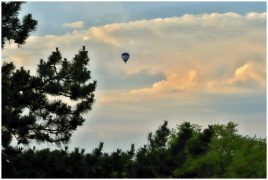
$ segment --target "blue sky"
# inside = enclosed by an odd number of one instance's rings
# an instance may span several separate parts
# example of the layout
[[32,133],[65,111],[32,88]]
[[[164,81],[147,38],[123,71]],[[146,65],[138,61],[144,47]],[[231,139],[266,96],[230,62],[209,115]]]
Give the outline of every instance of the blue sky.
[[234,12],[241,14],[245,14],[249,12],[266,12],[266,2],[78,2],[80,3],[72,2],[30,2],[23,4],[21,15],[31,12],[36,19],[39,20],[39,25],[37,30],[34,34],[42,35],[47,34],[60,34],[69,30],[60,26],[68,20],[69,22],[84,21],[87,27],[107,24],[125,22],[144,19],[163,18],[168,17],[179,16],[185,14],[190,14],[211,13],[215,12],[219,13]]
[[[39,21],[37,29],[20,49],[13,43],[6,46],[2,53],[4,58],[15,62],[17,67],[24,66],[34,74],[40,58],[45,59],[58,46],[64,58],[71,59],[84,44],[89,51],[90,61],[89,68],[92,72],[92,78],[97,80],[96,101],[91,112],[85,115],[86,122],[74,132],[69,146],[85,148],[89,151],[98,146],[100,141],[104,142],[104,150],[111,152],[117,148],[128,149],[133,142],[138,147],[146,142],[146,138],[148,133],[157,129],[164,120],[168,120],[170,129],[185,121],[199,124],[204,127],[209,124],[226,123],[230,121],[237,123],[240,133],[245,135],[265,137],[266,133],[266,2],[260,2],[29,2],[23,5],[21,14],[30,13]],[[126,65],[119,57],[123,51],[130,52],[130,59]]]

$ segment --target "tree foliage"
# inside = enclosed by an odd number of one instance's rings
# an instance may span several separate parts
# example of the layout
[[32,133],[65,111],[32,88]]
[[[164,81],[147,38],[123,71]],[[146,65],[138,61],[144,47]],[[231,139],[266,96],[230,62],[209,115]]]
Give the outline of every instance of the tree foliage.
[[2,155],[2,159],[3,177],[22,178],[266,178],[266,146],[265,139],[261,139],[254,137],[242,136],[237,133],[235,124],[231,123],[224,125],[213,125],[203,130],[197,125],[186,122],[179,125],[176,129],[169,130],[165,121],[155,133],[148,134],[148,143],[135,151],[134,145],[131,146],[130,150],[124,151],[118,149],[110,154],[102,152],[103,142],[90,153],[85,153],[85,150],[77,148],[70,153],[66,147],[65,150],[53,150],[45,149],[41,150],[29,149],[24,150],[16,148],[10,148],[5,149]]
[[[96,81],[91,81],[90,71],[86,68],[89,62],[88,53],[84,48],[70,61],[63,59],[61,54],[58,48],[49,56],[47,62],[41,59],[37,69],[36,76],[32,75],[22,67],[15,70],[14,63],[4,63],[2,67],[2,146],[7,147],[10,143],[12,138],[15,137],[18,143],[28,144],[30,140],[35,140],[39,142],[53,142],[57,143],[64,142],[68,142],[72,133],[78,126],[82,125],[85,120],[82,115],[91,109],[94,99],[94,93],[96,86]],[[73,105],[71,107],[70,100]]]
[[33,19],[31,14],[28,14],[23,17],[22,21],[19,20],[18,15],[20,9],[22,4],[22,2],[1,2],[2,4],[2,47],[3,49],[6,42],[6,41],[15,40],[13,41],[19,45],[24,44],[26,39],[28,38],[31,31],[35,30],[37,25],[37,21]]

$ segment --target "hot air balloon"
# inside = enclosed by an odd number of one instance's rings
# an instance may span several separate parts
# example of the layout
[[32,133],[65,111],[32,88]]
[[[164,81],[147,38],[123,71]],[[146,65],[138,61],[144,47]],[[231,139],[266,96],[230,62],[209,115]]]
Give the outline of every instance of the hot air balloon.
[[122,60],[126,63],[128,61],[129,57],[129,53],[127,53],[125,52],[121,54],[121,56]]

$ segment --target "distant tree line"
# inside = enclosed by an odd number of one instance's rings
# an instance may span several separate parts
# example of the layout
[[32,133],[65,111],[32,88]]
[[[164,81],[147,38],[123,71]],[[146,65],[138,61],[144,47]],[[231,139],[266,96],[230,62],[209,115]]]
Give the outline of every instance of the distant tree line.
[[266,178],[266,144],[264,139],[254,137],[242,136],[237,133],[236,125],[230,122],[226,125],[213,125],[203,130],[197,125],[186,122],[179,125],[174,129],[170,130],[167,126],[167,122],[164,122],[155,133],[149,133],[147,144],[135,150],[133,144],[127,152],[117,149],[115,152],[109,153],[102,152],[103,142],[90,153],[86,153],[84,149],[77,148],[73,151],[69,152],[67,147],[63,150],[55,150],[45,149],[41,150],[14,148],[10,147],[5,149],[2,153],[2,178],[11,178]]

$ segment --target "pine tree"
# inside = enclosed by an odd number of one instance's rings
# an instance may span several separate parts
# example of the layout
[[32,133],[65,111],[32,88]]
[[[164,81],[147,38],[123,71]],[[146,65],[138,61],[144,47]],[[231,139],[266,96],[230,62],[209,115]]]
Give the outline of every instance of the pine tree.
[[2,47],[3,49],[6,41],[15,40],[13,41],[19,45],[17,46],[24,44],[26,39],[27,39],[31,31],[35,30],[37,25],[37,21],[33,19],[31,14],[26,14],[23,18],[21,23],[18,17],[18,13],[21,7],[22,2],[2,2]]
[[[94,101],[94,93],[96,86],[96,81],[91,80],[90,71],[85,67],[89,64],[88,52],[84,48],[74,57],[72,61],[67,61],[67,59],[63,59],[58,48],[51,54],[46,62],[41,59],[37,69],[37,75],[33,76],[22,67],[16,70],[13,63],[5,63],[2,67],[2,145],[6,148],[9,144],[14,136],[17,140],[18,144],[28,144],[31,139],[39,142],[62,143],[67,143],[70,138],[72,133],[78,126],[82,125],[85,119],[81,116],[90,110]],[[76,105],[71,105],[65,101],[71,102]]]

